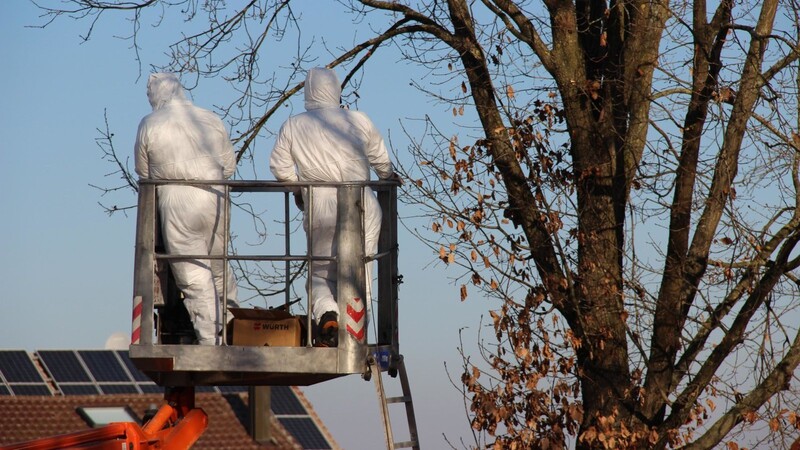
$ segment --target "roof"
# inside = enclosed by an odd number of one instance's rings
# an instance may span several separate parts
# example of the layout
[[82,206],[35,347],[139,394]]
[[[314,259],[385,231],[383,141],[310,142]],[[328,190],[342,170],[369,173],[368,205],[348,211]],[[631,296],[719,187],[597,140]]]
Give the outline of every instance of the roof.
[[[74,432],[91,428],[77,412],[77,407],[98,406],[129,406],[140,419],[151,404],[159,405],[163,399],[158,394],[142,394],[136,395],[58,396],[51,397],[41,396],[0,396],[0,444],[8,444]],[[251,439],[245,426],[236,415],[247,412],[246,395],[236,394],[225,395],[212,393],[196,394],[196,406],[203,409],[209,417],[208,428],[193,448],[198,449],[303,449],[294,437],[289,434],[276,418],[272,416],[274,444],[260,445]]]
[[[91,428],[78,411],[78,407],[127,407],[141,420],[147,410],[159,407],[163,401],[163,394],[157,393],[141,380],[141,373],[133,373],[127,365],[127,353],[118,351],[91,351],[91,357],[111,357],[129,370],[130,385],[126,385],[119,380],[108,381],[109,367],[91,368],[87,351],[62,350],[54,359],[50,353],[50,365],[43,364],[40,353],[28,354],[23,351],[0,350],[0,446],[84,430]],[[192,449],[339,449],[337,444],[299,388],[277,386],[272,388],[270,421],[272,433],[272,441],[263,445],[255,442],[248,433],[249,413],[247,388],[241,387],[206,388],[195,394],[195,405],[205,411],[209,419],[208,428]],[[80,385],[74,380],[83,379],[72,371],[68,378],[53,367],[55,358],[68,366],[70,358],[76,358],[83,366],[90,382],[82,381]],[[130,393],[85,395],[70,395],[65,392],[84,392],[90,387],[96,392],[117,391],[126,386],[139,387]],[[39,395],[49,391],[52,395]]]

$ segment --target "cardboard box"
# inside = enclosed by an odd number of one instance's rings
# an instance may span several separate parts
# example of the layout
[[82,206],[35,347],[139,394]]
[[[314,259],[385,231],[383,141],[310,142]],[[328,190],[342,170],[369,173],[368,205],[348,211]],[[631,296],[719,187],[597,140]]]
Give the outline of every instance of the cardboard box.
[[233,323],[232,345],[253,346],[296,347],[301,345],[302,332],[305,327],[301,316],[293,316],[286,311],[274,309],[262,309],[230,308],[229,311],[234,315]]

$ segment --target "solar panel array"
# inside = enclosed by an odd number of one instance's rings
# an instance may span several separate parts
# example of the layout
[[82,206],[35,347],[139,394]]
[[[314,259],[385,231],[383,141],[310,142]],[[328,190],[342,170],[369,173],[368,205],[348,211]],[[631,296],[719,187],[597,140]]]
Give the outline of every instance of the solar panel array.
[[[137,369],[125,350],[39,350],[33,356],[22,350],[0,350],[0,395],[22,396],[29,395],[80,395],[162,393],[164,389],[157,385],[146,375]],[[271,408],[276,417],[285,428],[306,449],[326,450],[332,447],[293,390],[285,386],[273,386],[271,390]],[[196,392],[236,393],[248,391],[246,386],[196,386]]]
[[320,431],[315,422],[309,417],[283,417],[278,419],[289,433],[297,439],[301,446],[305,449],[324,450],[331,449],[330,443]]
[[271,408],[274,415],[289,433],[293,435],[304,449],[326,450],[332,448],[329,442],[321,432],[318,426],[290,387],[282,386],[273,386],[271,390]]
[[20,350],[13,351],[4,351],[0,352],[0,379],[2,379],[2,385],[0,385],[0,394],[5,395],[53,395],[50,389],[42,374],[31,359],[26,351]]
[[126,360],[130,361],[128,357],[127,351],[95,350],[74,351],[70,350],[40,350],[36,354],[44,369],[52,379],[59,392],[65,395],[129,394],[157,392],[164,391],[132,365],[132,361],[127,365]]
[[[126,350],[40,350],[35,353],[33,358],[25,350],[1,350],[0,355],[0,395],[79,395],[163,393],[163,388],[157,385],[134,365]],[[196,392],[234,393],[246,391],[246,387],[236,386],[217,387],[213,386],[196,386]]]

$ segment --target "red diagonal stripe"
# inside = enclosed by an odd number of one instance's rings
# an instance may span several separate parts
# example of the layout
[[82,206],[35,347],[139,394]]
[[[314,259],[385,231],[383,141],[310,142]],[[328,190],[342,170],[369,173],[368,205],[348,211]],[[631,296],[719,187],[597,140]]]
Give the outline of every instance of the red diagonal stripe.
[[135,319],[141,316],[143,308],[143,305],[141,301],[134,305],[133,312],[133,316],[132,314],[133,319]]
[[365,310],[363,308],[359,311],[356,311],[351,305],[347,305],[347,314],[357,323],[361,322],[365,314]]
[[131,338],[131,342],[134,344],[138,344],[139,342],[141,331],[141,317],[143,309],[143,304],[142,299],[139,295],[134,298],[134,305],[132,315],[132,326],[133,328]]
[[140,335],[140,328],[136,328],[138,329],[133,330],[131,338],[131,342],[134,344],[138,344],[139,343]]
[[346,329],[353,337],[359,341],[363,340],[365,332],[364,328],[363,327],[357,332],[350,327],[350,325],[347,325]]

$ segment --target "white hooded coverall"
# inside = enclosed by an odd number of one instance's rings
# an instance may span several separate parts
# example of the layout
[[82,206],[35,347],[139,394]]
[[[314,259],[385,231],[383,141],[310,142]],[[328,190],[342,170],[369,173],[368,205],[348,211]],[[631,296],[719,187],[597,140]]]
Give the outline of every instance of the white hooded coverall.
[[[382,180],[393,176],[393,168],[382,137],[365,113],[340,108],[341,87],[334,71],[326,68],[313,68],[307,74],[304,91],[306,112],[289,118],[281,128],[270,158],[270,169],[278,181],[291,182],[296,181],[329,182],[369,181],[371,166]],[[304,226],[307,232],[311,228],[312,256],[329,256],[337,254],[334,240],[337,212],[337,192],[335,188],[314,187],[310,206],[307,194],[304,190],[305,215]],[[337,270],[335,263],[328,261],[313,262],[311,270],[311,298],[313,315],[318,320],[328,311],[338,312],[335,293]],[[373,191],[367,187],[364,193],[364,210],[365,254],[376,253],[381,221],[381,210]],[[367,265],[367,280],[370,285],[370,269]],[[308,224],[309,207],[313,223]]]
[[[231,177],[235,171],[235,155],[227,132],[220,118],[210,111],[195,106],[185,96],[183,88],[175,75],[170,73],[154,73],[149,76],[147,93],[153,112],[143,118],[139,124],[135,146],[136,171],[141,178],[165,180],[219,180]],[[224,241],[223,210],[224,192],[216,187],[197,187],[177,185],[166,185],[157,187],[158,204],[165,246],[168,253],[174,255],[222,255]],[[228,304],[236,304],[237,286],[231,270],[226,271],[223,260],[191,260],[187,261],[169,261],[177,285],[184,294],[184,304],[192,321],[198,342],[205,345],[215,345],[221,328],[221,302],[225,273]]]

